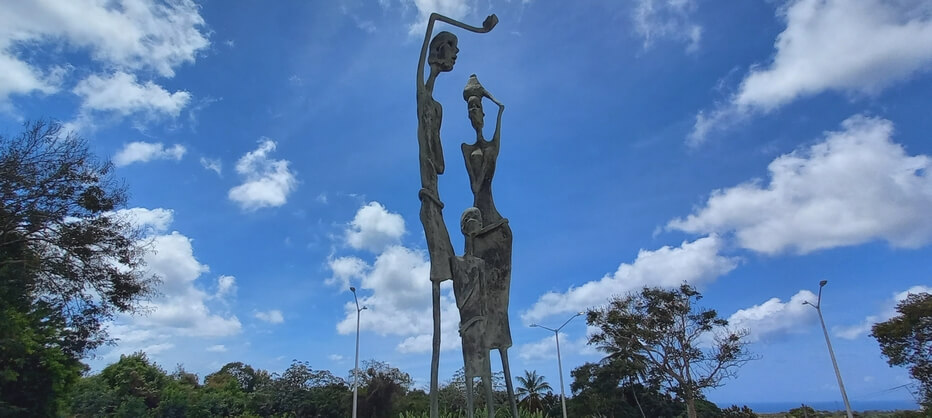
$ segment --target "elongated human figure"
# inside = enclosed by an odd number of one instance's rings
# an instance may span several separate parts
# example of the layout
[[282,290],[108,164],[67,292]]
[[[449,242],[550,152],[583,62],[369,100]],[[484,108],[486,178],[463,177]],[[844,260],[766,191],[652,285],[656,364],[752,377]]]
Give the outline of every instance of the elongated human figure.
[[[440,73],[452,71],[458,52],[456,36],[449,32],[440,32],[431,40],[432,31],[436,20],[477,33],[487,33],[497,24],[497,17],[493,14],[485,20],[481,28],[468,25],[433,12],[429,18],[423,45],[420,54],[417,73],[417,101],[419,161],[421,182],[419,197],[421,201],[420,217],[425,233],[430,261],[430,279],[432,283],[433,329],[430,393],[430,418],[439,417],[438,390],[438,380],[440,337],[440,282],[451,279],[450,259],[455,255],[442,215],[443,204],[439,197],[438,176],[444,172],[444,162],[440,137],[442,106],[432,98],[436,78]],[[428,66],[428,77],[424,79],[425,61]]]
[[[497,349],[500,354],[512,415],[518,416],[507,352],[512,345],[508,313],[512,264],[512,232],[507,219],[502,217],[495,207],[492,194],[492,183],[500,147],[501,123],[505,106],[493,97],[479,82],[476,76],[471,75],[466,85],[463,96],[467,103],[469,119],[476,133],[476,140],[474,144],[462,143],[461,148],[474,197],[473,205],[481,215],[481,229],[475,232],[472,241],[472,252],[474,256],[483,260],[488,270],[485,288],[486,312],[485,337],[488,350]],[[483,98],[488,98],[499,107],[495,130],[491,140],[486,140],[483,135],[484,115],[482,104]]]

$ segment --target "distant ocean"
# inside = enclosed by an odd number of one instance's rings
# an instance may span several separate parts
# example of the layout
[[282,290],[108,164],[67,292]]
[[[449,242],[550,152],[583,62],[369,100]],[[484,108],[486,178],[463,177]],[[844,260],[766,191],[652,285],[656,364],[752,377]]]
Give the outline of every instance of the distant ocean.
[[[785,412],[791,409],[799,407],[804,403],[809,406],[817,410],[826,410],[833,411],[844,410],[844,404],[840,401],[814,401],[812,402],[759,402],[737,403],[738,406],[746,405],[756,412],[761,413],[772,413]],[[918,404],[912,400],[890,400],[880,401],[876,400],[874,401],[851,401],[851,406],[854,411],[861,411],[876,410],[881,411],[904,410],[919,410]],[[718,404],[719,407],[724,408],[731,406],[733,404]]]

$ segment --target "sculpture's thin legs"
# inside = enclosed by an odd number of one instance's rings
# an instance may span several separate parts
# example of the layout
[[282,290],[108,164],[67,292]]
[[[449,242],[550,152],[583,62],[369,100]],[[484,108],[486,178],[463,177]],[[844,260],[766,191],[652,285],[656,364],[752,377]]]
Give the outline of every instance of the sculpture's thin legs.
[[494,418],[495,414],[494,409],[494,404],[493,389],[492,380],[490,376],[483,376],[482,380],[486,390],[486,406],[488,414],[488,418]]
[[473,390],[474,376],[466,374],[465,388],[466,394],[466,418],[474,418],[474,401]]
[[504,376],[506,383],[507,394],[513,417],[517,418],[519,417],[512,380],[507,354],[507,348],[501,348],[499,349],[502,361]]
[[439,354],[441,341],[440,340],[440,283],[432,280],[433,324],[433,334],[430,385],[430,418],[439,418],[439,391],[438,387],[439,373]]

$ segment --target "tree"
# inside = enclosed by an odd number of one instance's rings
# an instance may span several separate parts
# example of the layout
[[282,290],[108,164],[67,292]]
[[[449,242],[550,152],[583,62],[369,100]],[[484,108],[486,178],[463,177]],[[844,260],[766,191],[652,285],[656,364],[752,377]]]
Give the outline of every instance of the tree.
[[731,405],[731,406],[722,410],[722,417],[727,418],[757,418],[759,417],[752,409],[745,405],[739,408],[737,405]]
[[369,417],[383,417],[398,416],[401,411],[395,410],[395,404],[410,390],[413,380],[408,374],[383,362],[371,360],[364,361],[360,378],[360,392],[359,415]]
[[133,312],[141,299],[150,294],[156,279],[142,271],[145,247],[141,244],[139,230],[115,212],[126,203],[126,190],[113,180],[110,163],[98,161],[89,150],[86,142],[72,135],[62,135],[60,124],[41,121],[25,125],[24,132],[13,138],[0,136],[0,299],[0,411],[44,415],[60,405],[61,396],[77,379],[83,367],[79,362],[86,352],[107,341],[106,333],[101,324],[118,312]]
[[573,380],[570,386],[574,396],[567,401],[568,412],[573,416],[642,417],[673,417],[681,413],[684,409],[681,402],[677,402],[669,395],[661,393],[659,382],[637,382],[630,377],[639,374],[640,370],[632,368],[632,363],[619,358],[607,358],[598,363],[586,363],[570,372]]
[[919,382],[920,402],[925,409],[932,409],[932,293],[920,293],[918,294],[908,294],[907,298],[899,303],[896,308],[898,315],[886,321],[873,325],[871,334],[879,343],[882,354],[886,357],[890,366],[897,366],[908,367],[911,376]]
[[526,408],[532,412],[538,411],[542,409],[542,397],[545,391],[550,393],[552,390],[551,386],[545,381],[544,376],[538,375],[536,371],[529,371],[525,370],[524,375],[516,378],[519,383],[516,389],[516,393]]
[[[610,358],[624,359],[645,364],[649,376],[664,382],[671,391],[686,402],[689,418],[697,418],[696,400],[701,399],[702,391],[706,389],[721,386],[724,379],[734,376],[738,368],[752,358],[746,349],[746,331],[727,331],[727,320],[720,318],[715,310],[697,308],[693,304],[702,297],[699,292],[686,283],[676,289],[644,288],[640,292],[610,299],[607,307],[588,311],[587,322],[599,330],[589,337],[589,344],[594,344]],[[703,343],[711,336],[710,348],[704,350]]]

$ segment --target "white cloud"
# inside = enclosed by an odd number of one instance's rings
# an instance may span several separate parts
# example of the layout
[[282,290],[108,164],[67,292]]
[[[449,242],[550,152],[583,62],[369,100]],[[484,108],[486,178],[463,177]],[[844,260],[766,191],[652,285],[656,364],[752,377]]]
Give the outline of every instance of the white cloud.
[[232,315],[225,317],[211,312],[205,302],[210,296],[194,284],[197,279],[209,270],[208,266],[199,263],[194,256],[190,239],[176,231],[170,234],[157,236],[152,240],[153,251],[147,254],[145,258],[149,269],[158,274],[162,281],[159,290],[163,294],[146,305],[152,312],[146,317],[142,318],[141,322],[156,327],[164,327],[185,336],[212,337],[233,335],[240,332],[241,325],[238,319]]
[[287,201],[288,195],[297,187],[296,174],[289,169],[290,162],[286,160],[276,160],[269,158],[269,154],[276,149],[276,142],[264,137],[256,150],[247,153],[239,159],[235,168],[238,174],[245,179],[244,183],[229,189],[228,198],[239,204],[242,209],[251,211],[261,208],[283,206]]
[[[522,344],[517,347],[519,357],[526,361],[546,359],[556,359],[556,342],[554,337],[551,332],[550,335],[534,342]],[[560,347],[563,357],[568,353],[576,353],[584,355],[598,355],[598,351],[594,346],[588,345],[588,338],[585,336],[575,339],[570,338],[568,334],[560,331]]]
[[149,249],[144,258],[148,271],[158,276],[161,281],[156,290],[158,295],[140,305],[145,314],[137,316],[121,315],[107,326],[109,334],[118,340],[118,345],[106,355],[113,356],[140,350],[153,354],[170,349],[186,338],[208,338],[235,335],[241,331],[241,324],[235,315],[218,313],[207,304],[213,297],[203,290],[202,277],[210,269],[195,258],[191,240],[178,232],[165,233],[172,222],[172,211],[163,209],[132,208],[116,212],[116,216],[124,217],[145,230],[148,236],[144,238]]
[[635,30],[644,40],[644,49],[650,48],[657,39],[667,39],[686,42],[688,51],[697,51],[702,33],[702,27],[692,21],[692,15],[697,7],[696,0],[637,0],[632,15]]
[[932,219],[928,215],[932,210],[932,160],[926,155],[909,156],[902,146],[892,141],[893,123],[884,119],[853,116],[842,123],[842,130],[826,133],[824,141],[779,157],[769,164],[770,179],[768,185],[756,180],[730,188],[714,191],[705,204],[684,219],[673,219],[666,227],[693,233],[734,233],[742,247],[766,254],[774,254],[790,250],[802,254],[821,249],[858,244],[878,239],[885,240],[895,247],[915,248],[932,241]]
[[885,303],[883,310],[879,314],[867,316],[861,323],[855,325],[838,327],[833,327],[833,333],[841,338],[848,339],[855,339],[869,332],[874,324],[885,321],[897,315],[896,309],[896,305],[907,298],[909,294],[932,293],[932,287],[921,285],[916,285],[904,291],[893,294],[891,298]]
[[186,152],[186,148],[179,143],[167,148],[161,143],[150,143],[138,141],[125,144],[123,148],[114,156],[113,161],[116,166],[125,166],[137,162],[146,162],[154,160],[172,160],[179,161]]
[[[82,68],[99,68],[113,74],[108,76],[92,75],[80,83],[73,91],[84,99],[81,115],[70,126],[77,127],[91,123],[87,110],[112,111],[123,116],[143,111],[150,118],[159,115],[177,116],[178,110],[186,105],[190,96],[185,92],[169,93],[151,81],[141,85],[135,82],[135,74],[171,78],[179,66],[194,62],[197,54],[209,45],[204,21],[199,12],[199,6],[191,0],[122,0],[112,1],[90,0],[48,1],[5,2],[0,17],[0,106],[9,107],[10,96],[35,93],[52,94],[62,89],[70,64],[62,63],[66,54],[77,52],[88,55],[90,64],[82,64]],[[48,62],[44,68],[37,62]]]
[[343,362],[341,361],[345,358],[341,355],[337,354],[330,354],[327,358],[333,362]]
[[405,231],[405,224],[403,219],[399,214],[389,212],[378,202],[371,202],[359,209],[345,231],[347,244],[356,249],[366,249],[373,252],[378,252],[387,246],[398,243]]
[[182,109],[189,103],[191,96],[187,91],[179,91],[171,93],[150,80],[141,85],[137,80],[135,75],[118,71],[107,77],[92,75],[78,83],[72,91],[83,99],[82,112],[93,111],[113,112],[125,116],[133,114],[140,114],[151,119],[161,116],[177,117]]
[[544,318],[554,315],[583,311],[589,308],[606,303],[610,296],[619,295],[648,286],[674,287],[686,282],[696,286],[711,281],[735,268],[738,260],[718,255],[723,241],[715,234],[689,242],[684,242],[678,247],[665,246],[653,251],[641,250],[632,264],[622,263],[613,275],[607,275],[598,280],[588,282],[561,293],[551,291],[541,296],[531,308],[522,314],[522,318],[525,323],[537,322]]
[[219,353],[228,351],[226,347],[225,346],[221,344],[222,345],[213,345],[206,348],[206,351],[211,352]]
[[814,321],[817,316],[815,309],[802,303],[806,301],[813,303],[817,301],[817,296],[808,290],[800,290],[786,302],[776,297],[770,299],[761,304],[737,311],[728,318],[730,329],[745,329],[750,332],[747,338],[750,341],[759,341],[789,333],[800,332],[808,329],[803,327]]
[[155,209],[137,208],[122,209],[115,212],[115,216],[125,219],[137,227],[147,231],[152,234],[166,231],[173,220],[173,211],[169,209],[157,208]]
[[[360,305],[368,307],[360,315],[360,330],[376,332],[380,335],[391,335],[405,337],[396,348],[402,353],[421,353],[430,351],[432,344],[432,323],[431,284],[429,277],[429,263],[424,252],[400,246],[390,246],[377,256],[373,265],[365,270],[358,287]],[[458,327],[459,317],[449,282],[445,282],[442,287],[441,308],[441,349],[446,350],[459,347]],[[350,297],[344,305],[345,316],[337,325],[338,332],[342,334],[356,333],[356,305]]]
[[326,279],[325,283],[329,285],[338,285],[343,289],[348,289],[350,286],[350,281],[354,279],[361,279],[366,271],[369,267],[367,263],[359,258],[350,256],[345,256],[329,260],[328,265],[333,273],[332,277]]
[[34,92],[49,94],[57,92],[59,89],[58,83],[59,81],[21,61],[9,55],[4,51],[0,51],[0,103],[4,103],[8,97],[14,94],[28,94]]
[[279,324],[284,322],[284,318],[282,312],[279,310],[271,310],[263,312],[257,312],[253,315],[258,319],[273,324]]
[[235,277],[227,275],[221,275],[218,279],[217,288],[217,292],[215,297],[219,298],[223,298],[227,296],[235,295],[237,288],[235,281]]
[[409,3],[415,7],[417,11],[417,20],[409,26],[409,34],[419,36],[423,36],[426,28],[426,24],[430,14],[435,12],[453,19],[460,20],[466,16],[472,11],[468,0],[404,0],[406,4]]
[[766,65],[752,66],[736,92],[726,103],[711,111],[699,113],[689,141],[693,144],[702,143],[710,131],[726,128],[747,118],[753,113],[770,111],[800,98],[828,91],[834,91],[852,95],[875,95],[887,87],[929,69],[932,64],[932,8],[925,0],[794,0],[779,8],[778,14],[786,23],[786,29],[776,38],[774,59]]
[[200,163],[205,169],[213,171],[218,175],[222,175],[222,163],[220,159],[210,159],[203,157],[200,158]]

